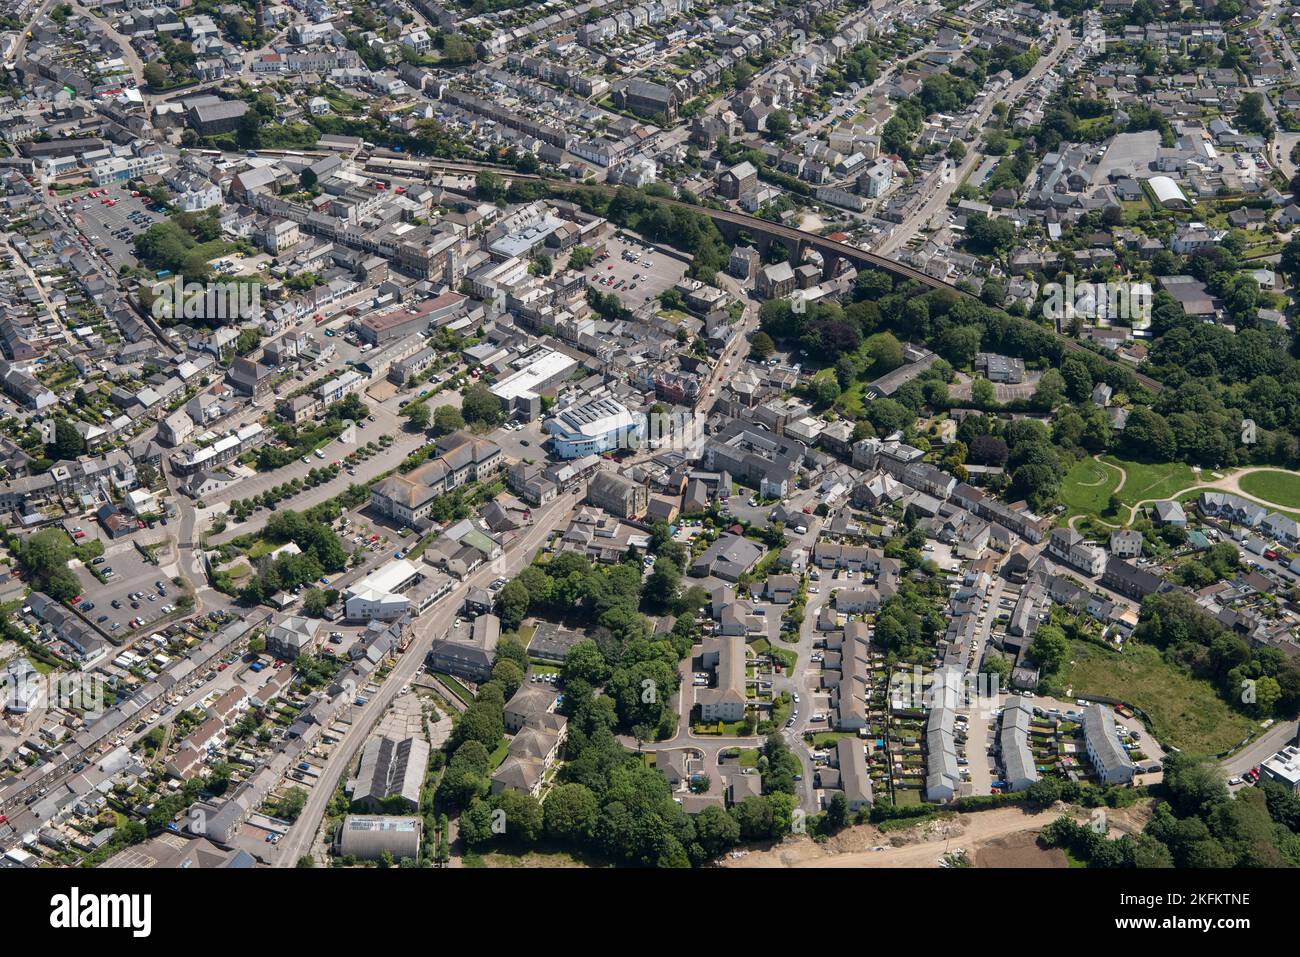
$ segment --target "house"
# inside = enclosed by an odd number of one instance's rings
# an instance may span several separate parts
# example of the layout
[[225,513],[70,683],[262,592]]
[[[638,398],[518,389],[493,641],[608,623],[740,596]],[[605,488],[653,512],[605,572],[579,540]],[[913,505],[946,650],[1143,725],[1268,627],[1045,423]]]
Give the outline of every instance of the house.
[[735,199],[751,191],[756,187],[758,180],[757,170],[752,163],[745,161],[723,172],[718,178],[718,193],[725,197]]
[[925,727],[925,799],[930,802],[944,803],[953,799],[961,787],[960,769],[957,760],[954,731],[956,713],[951,707],[932,707],[928,714]]
[[398,739],[380,735],[368,739],[363,749],[357,776],[350,784],[351,799],[353,807],[376,813],[393,813],[396,809],[414,811],[418,809],[430,754],[430,744],[421,736]]
[[428,655],[428,662],[431,670],[444,672],[478,682],[486,682],[490,677],[500,633],[500,620],[493,614],[484,614],[475,619],[472,626],[453,628],[440,640],[435,641]]
[[1134,530],[1121,530],[1111,533],[1109,547],[1112,554],[1122,558],[1135,558],[1141,556],[1143,548],[1143,534]]
[[843,589],[836,590],[834,597],[834,607],[837,612],[845,614],[858,614],[878,611],[882,599],[879,592],[874,586],[865,588]]
[[769,601],[779,604],[788,604],[792,602],[797,594],[799,585],[798,580],[793,574],[770,575],[765,584],[764,597]]
[[317,633],[320,626],[320,619],[312,619],[300,616],[290,616],[271,626],[266,633],[267,652],[276,658],[285,661],[293,661],[300,655],[312,651],[315,646]]
[[504,705],[503,716],[506,731],[512,734],[519,733],[533,716],[554,713],[559,695],[548,685],[539,685],[526,682],[521,684],[509,701]]
[[792,267],[789,262],[785,261],[765,266],[759,270],[756,282],[756,290],[760,296],[766,299],[782,298],[791,294],[796,289],[797,281]]
[[725,581],[736,582],[758,562],[765,550],[759,543],[732,533],[723,533],[690,566],[690,575],[697,577],[713,576]]
[[736,636],[713,636],[705,639],[701,660],[704,668],[714,673],[714,687],[697,690],[695,700],[700,709],[701,723],[736,722],[743,719],[747,702],[746,685],[746,656],[743,638]]
[[1113,555],[1107,562],[1101,581],[1103,585],[1124,596],[1140,601],[1147,596],[1168,587],[1159,575],[1133,565],[1121,558]]
[[1187,526],[1187,517],[1183,508],[1179,502],[1170,500],[1155,503],[1153,511],[1156,523],[1163,525]]
[[588,481],[586,502],[621,518],[636,519],[645,514],[649,501],[649,488],[613,471],[601,470]]
[[1023,698],[1013,697],[1003,712],[998,742],[1003,773],[1004,791],[1013,793],[1025,790],[1037,780],[1039,776],[1029,744],[1029,733],[1032,716],[1030,705]]
[[834,755],[835,765],[839,773],[839,784],[845,795],[850,812],[872,804],[873,799],[872,785],[867,766],[864,742],[856,737],[844,737],[837,740]]
[[1084,728],[1086,751],[1097,775],[1102,784],[1131,783],[1137,768],[1120,743],[1113,712],[1107,707],[1100,704],[1093,704],[1084,711]]
[[489,440],[473,437],[465,433],[457,432],[439,439],[437,446],[439,455],[408,473],[393,475],[371,488],[371,505],[381,514],[411,525],[422,523],[437,498],[470,482],[481,481],[496,474],[504,465],[504,456],[499,446]]
[[1105,566],[1105,553],[1100,549],[1085,542],[1080,534],[1069,528],[1056,528],[1049,535],[1047,551],[1051,557],[1092,577],[1100,576]]

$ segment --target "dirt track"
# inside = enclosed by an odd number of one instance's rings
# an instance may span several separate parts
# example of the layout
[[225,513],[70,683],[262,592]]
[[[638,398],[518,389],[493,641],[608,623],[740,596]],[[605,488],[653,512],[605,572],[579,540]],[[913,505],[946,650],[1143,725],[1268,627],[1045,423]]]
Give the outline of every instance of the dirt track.
[[[963,848],[971,861],[977,860],[980,851],[989,844],[1019,834],[1036,833],[1063,814],[1069,814],[1079,820],[1086,820],[1090,812],[1083,809],[1058,805],[1046,811],[1033,814],[1015,807],[952,815],[925,823],[905,831],[882,832],[870,824],[850,828],[823,844],[818,844],[806,837],[784,842],[771,848],[751,851],[739,859],[726,858],[720,864],[725,867],[936,867],[944,853]],[[1119,811],[1107,810],[1112,835],[1141,831],[1148,813],[1144,806]],[[1052,863],[1044,857],[1044,867]]]

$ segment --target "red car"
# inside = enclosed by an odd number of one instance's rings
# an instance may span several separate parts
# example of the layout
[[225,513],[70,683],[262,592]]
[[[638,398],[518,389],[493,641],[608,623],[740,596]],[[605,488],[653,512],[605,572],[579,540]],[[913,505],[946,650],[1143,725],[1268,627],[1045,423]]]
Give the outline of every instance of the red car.
[[227,666],[225,663],[220,663],[222,664],[219,664],[217,669],[218,671],[222,671],[226,670]]
[[83,531],[78,531],[74,533],[74,538],[79,540],[85,537],[86,533]]

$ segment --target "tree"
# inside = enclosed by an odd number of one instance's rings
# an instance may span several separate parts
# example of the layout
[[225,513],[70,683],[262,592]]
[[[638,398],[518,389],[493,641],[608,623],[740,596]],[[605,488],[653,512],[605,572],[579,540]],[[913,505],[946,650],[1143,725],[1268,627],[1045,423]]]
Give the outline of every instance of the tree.
[[428,405],[422,401],[417,401],[408,406],[403,414],[408,420],[411,427],[416,430],[423,430],[427,428],[432,418],[432,414]]
[[518,579],[513,579],[503,586],[497,597],[496,610],[502,626],[506,631],[517,629],[527,613],[529,606],[530,598],[528,590]]
[[669,558],[661,555],[656,559],[652,572],[646,580],[643,590],[643,598],[650,609],[661,612],[671,609],[675,603],[679,592],[682,572],[681,568]]
[[494,395],[485,383],[478,382],[468,386],[463,395],[461,413],[466,423],[494,426],[499,423],[503,416],[500,400]]
[[155,61],[144,65],[143,76],[146,83],[152,91],[156,92],[164,88],[169,78],[169,72],[166,66],[159,62]]
[[561,671],[566,686],[577,679],[594,686],[604,683],[609,678],[609,669],[604,657],[596,643],[590,639],[583,639],[572,646],[566,655]]
[[978,407],[986,407],[995,404],[995,390],[992,382],[984,377],[978,377],[972,382],[971,393],[972,402]]
[[[1289,276],[1294,277],[1300,276],[1300,234],[1291,238],[1281,251],[1279,262],[1279,269]],[[1296,177],[1300,180],[1300,174]]]
[[1069,655],[1069,643],[1063,631],[1057,625],[1045,624],[1039,628],[1031,645],[1030,652],[1046,672],[1056,672]]
[[595,795],[589,788],[579,783],[565,783],[557,786],[550,791],[543,806],[545,832],[550,838],[581,845],[591,841],[595,833],[595,827],[599,812],[599,805]]
[[792,119],[789,113],[781,108],[769,114],[767,118],[767,131],[777,138],[784,138],[790,131],[792,127]]
[[318,178],[312,167],[304,167],[299,177],[299,184],[302,190],[309,191],[316,187],[318,182]]
[[85,441],[72,422],[64,418],[60,417],[55,419],[55,433],[54,442],[51,448],[52,455],[57,459],[75,459],[85,452]]
[[306,590],[303,594],[303,610],[305,615],[314,618],[323,618],[328,604],[325,594],[321,589],[313,587]]
[[498,682],[502,685],[504,695],[508,698],[514,694],[523,682],[524,672],[516,662],[508,658],[499,658],[495,663],[491,672],[491,680]]
[[478,197],[492,202],[504,201],[506,194],[506,188],[500,176],[491,170],[480,170],[476,175],[475,191]]
[[[719,805],[709,805],[697,816],[695,823],[697,839],[708,857],[714,858],[738,844],[741,834],[741,826],[737,819],[731,815]],[[548,805],[552,798],[548,797]]]
[[569,269],[576,270],[580,270],[584,269],[591,264],[594,254],[590,247],[584,245],[580,245],[575,247],[570,253],[567,265]]
[[848,824],[849,808],[847,797],[843,790],[836,790],[826,811],[826,823],[832,829],[837,830]]
[[1273,129],[1273,124],[1267,113],[1263,95],[1258,92],[1248,92],[1241,98],[1237,115],[1238,122],[1248,130],[1266,138],[1272,135]]
[[544,814],[541,803],[532,795],[508,789],[495,795],[492,802],[494,810],[501,812],[505,829],[504,836],[512,842],[527,844],[535,843],[542,835],[544,823]]
[[775,351],[775,344],[771,336],[765,332],[759,331],[751,338],[751,349],[750,354],[755,358],[759,360],[764,360],[770,357]]
[[436,435],[441,436],[463,429],[465,424],[461,411],[452,405],[440,405],[433,411],[433,427]]

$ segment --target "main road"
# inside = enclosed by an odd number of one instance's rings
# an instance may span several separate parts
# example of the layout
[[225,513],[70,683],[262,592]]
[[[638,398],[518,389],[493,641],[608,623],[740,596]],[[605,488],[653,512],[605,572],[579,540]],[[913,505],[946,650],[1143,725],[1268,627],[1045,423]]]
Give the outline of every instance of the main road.
[[416,622],[414,638],[379,690],[357,711],[348,730],[334,748],[301,813],[282,841],[276,863],[276,867],[293,867],[304,854],[310,853],[327,806],[335,793],[339,783],[375,723],[384,713],[400,689],[415,677],[434,641],[449,630],[469,589],[485,587],[498,577],[512,577],[529,564],[540,547],[545,544],[552,531],[562,528],[571,517],[582,491],[580,487],[564,494],[533,513],[533,523],[501,559],[484,566],[461,583]]
[[[875,247],[882,256],[908,243],[918,231],[926,226],[937,213],[945,208],[951,195],[985,156],[982,150],[973,147],[955,168],[912,215],[894,229]],[[1023,77],[1009,85],[1001,94],[989,97],[979,114],[977,126],[982,132],[997,102],[1013,104],[1031,84],[1037,83],[1065,54],[1076,42],[1067,25],[1060,30],[1057,42],[1051,51],[1040,59]]]

